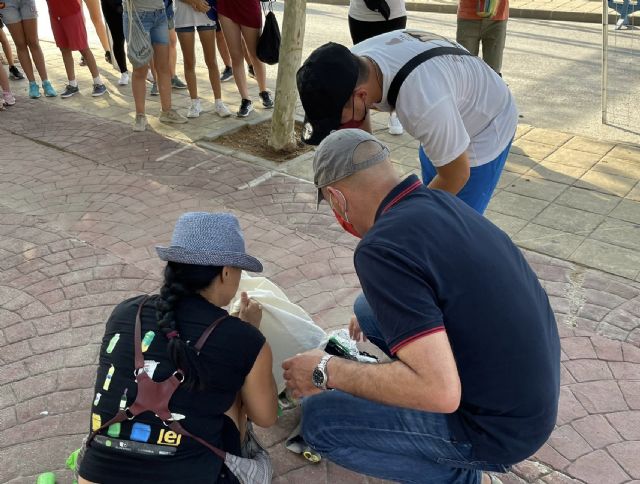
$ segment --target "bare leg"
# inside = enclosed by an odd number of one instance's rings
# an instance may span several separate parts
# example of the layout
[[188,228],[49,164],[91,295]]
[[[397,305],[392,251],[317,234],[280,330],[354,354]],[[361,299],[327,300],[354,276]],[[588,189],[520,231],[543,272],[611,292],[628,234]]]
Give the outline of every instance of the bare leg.
[[215,42],[216,38],[213,30],[208,30],[199,32],[199,35],[203,51],[204,57],[208,70],[210,82],[214,93],[214,98],[217,100],[222,98],[221,87],[220,74],[217,63]]
[[132,91],[136,110],[136,114],[145,114],[146,81],[146,76],[149,69],[148,65],[133,69],[132,80]]
[[260,92],[265,91],[266,89],[266,71],[265,64],[260,61],[257,57],[257,44],[261,31],[262,30],[242,26],[241,28],[243,37],[245,41],[247,50],[256,75],[256,79],[258,83]]
[[100,40],[102,46],[105,52],[110,51],[110,48],[106,31],[106,28],[103,19],[99,0],[84,0],[89,12],[91,20],[95,28],[97,34]]
[[229,51],[224,34],[222,30],[216,31],[216,35],[215,35],[217,43],[218,51],[222,60],[223,60],[225,67],[232,65],[231,57]]
[[245,60],[248,65],[252,65],[252,60],[247,47],[245,39],[243,34],[242,43],[243,55]]
[[[0,66],[0,87],[1,87],[3,91],[9,92],[11,91],[8,76],[6,72],[2,66]],[[0,92],[0,104],[2,104],[2,97]]]
[[2,48],[5,56],[9,65],[9,66],[13,66],[15,63],[13,54],[11,46],[3,29],[0,29],[0,43],[2,44]]
[[90,48],[86,48],[86,49],[79,51],[85,60],[85,62],[90,71],[92,78],[96,79],[100,75],[95,58]]
[[34,71],[32,62],[23,27],[23,22],[19,22],[12,24],[8,24],[7,26],[15,44],[20,63],[28,80],[31,82],[35,81]]
[[192,99],[197,99],[198,95],[197,80],[195,70],[196,61],[195,50],[195,32],[181,32],[177,34],[182,52],[184,67],[184,74],[191,100]]
[[68,80],[71,81],[76,80],[74,63],[72,52],[70,49],[60,48]]
[[176,73],[177,55],[177,37],[175,29],[169,29],[169,62],[170,74],[171,78],[175,77]]
[[227,17],[220,15],[219,19],[221,22],[227,44],[231,57],[235,83],[242,98],[249,99],[245,69],[244,68],[244,59],[242,47],[241,29],[240,26]]
[[154,54],[154,63],[156,71],[156,82],[157,82],[160,95],[161,107],[162,111],[166,111],[170,110],[172,105],[171,96],[171,79],[169,55],[169,46],[164,44],[153,44]]
[[30,53],[36,68],[40,76],[41,80],[48,80],[48,76],[45,63],[44,56],[39,43],[37,24],[37,19],[22,20],[25,37]]

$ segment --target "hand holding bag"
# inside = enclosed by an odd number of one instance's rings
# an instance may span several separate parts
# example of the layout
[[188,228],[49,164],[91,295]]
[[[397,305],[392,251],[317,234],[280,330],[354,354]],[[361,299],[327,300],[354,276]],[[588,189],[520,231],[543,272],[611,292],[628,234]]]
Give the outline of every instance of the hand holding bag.
[[258,41],[257,48],[257,56],[259,60],[267,64],[272,65],[277,64],[279,60],[279,53],[281,41],[281,36],[279,26],[275,15],[272,6],[274,2],[270,1],[266,2],[261,2],[264,11],[265,9],[264,3],[268,3],[263,31]]

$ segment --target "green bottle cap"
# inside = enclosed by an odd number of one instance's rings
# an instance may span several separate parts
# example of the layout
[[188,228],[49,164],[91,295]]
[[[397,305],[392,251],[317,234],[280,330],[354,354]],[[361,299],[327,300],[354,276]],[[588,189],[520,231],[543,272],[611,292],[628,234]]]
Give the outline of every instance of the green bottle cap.
[[47,472],[39,475],[37,478],[36,484],[55,484],[56,482],[56,477],[54,473],[52,472]]

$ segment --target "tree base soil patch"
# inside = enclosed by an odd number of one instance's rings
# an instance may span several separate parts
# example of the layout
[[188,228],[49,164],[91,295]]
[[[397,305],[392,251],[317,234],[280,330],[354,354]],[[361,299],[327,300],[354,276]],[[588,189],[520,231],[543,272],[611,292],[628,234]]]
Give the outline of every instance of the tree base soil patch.
[[278,162],[285,162],[313,150],[313,146],[307,145],[301,141],[302,123],[295,123],[295,137],[297,141],[295,150],[284,152],[276,151],[267,144],[270,136],[271,121],[266,121],[263,123],[244,127],[227,135],[220,136],[214,140],[216,144],[262,158]]

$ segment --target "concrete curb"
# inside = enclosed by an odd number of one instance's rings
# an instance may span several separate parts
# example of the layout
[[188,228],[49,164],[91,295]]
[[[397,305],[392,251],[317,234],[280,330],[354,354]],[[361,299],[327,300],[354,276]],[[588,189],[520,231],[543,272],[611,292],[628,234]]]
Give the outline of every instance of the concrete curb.
[[[554,11],[550,10],[518,8],[512,7],[509,12],[510,18],[520,18],[546,20],[592,23],[602,24],[602,13],[596,12]],[[417,2],[407,1],[406,7],[408,11],[455,14],[457,10],[457,5],[453,4],[448,4]],[[349,0],[310,0],[309,3],[348,6]],[[617,20],[617,15],[609,14],[609,24],[614,24]]]

